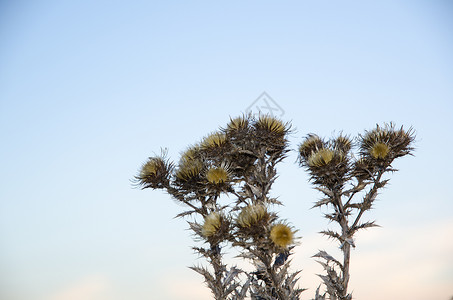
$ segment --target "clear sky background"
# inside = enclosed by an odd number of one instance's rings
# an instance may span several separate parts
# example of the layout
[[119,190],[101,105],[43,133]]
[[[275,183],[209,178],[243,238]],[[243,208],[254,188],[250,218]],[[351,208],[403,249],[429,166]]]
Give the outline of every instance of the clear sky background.
[[[357,300],[449,300],[453,295],[453,198],[452,194],[453,66],[453,3],[448,1],[89,1],[2,1],[0,6],[0,300],[78,300],[211,299],[201,277],[186,267],[204,262],[189,249],[193,245],[185,220],[173,218],[182,208],[163,192],[133,189],[130,181],[147,157],[167,146],[170,156],[176,160],[182,150],[244,111],[264,90],[285,110],[282,120],[291,121],[296,131],[291,137],[291,147],[295,149],[307,132],[329,137],[340,130],[353,136],[384,122],[415,127],[417,135],[415,156],[402,158],[394,164],[400,171],[392,175],[390,185],[381,193],[373,211],[363,217],[376,220],[383,227],[370,229],[358,236],[352,258],[350,286]],[[320,281],[315,274],[323,271],[310,257],[322,248],[335,253],[337,245],[316,234],[328,226],[319,209],[309,209],[320,195],[311,188],[306,173],[295,164],[297,154],[293,152],[278,169],[280,175],[272,192],[286,205],[275,209],[297,228],[303,240],[294,257],[293,268],[302,269],[300,285],[310,289],[302,294],[302,300],[310,299]]]

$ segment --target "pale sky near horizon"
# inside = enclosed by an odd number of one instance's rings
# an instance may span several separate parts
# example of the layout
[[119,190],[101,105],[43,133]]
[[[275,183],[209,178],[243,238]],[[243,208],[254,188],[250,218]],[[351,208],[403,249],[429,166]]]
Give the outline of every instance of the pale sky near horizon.
[[[375,219],[382,226],[359,234],[352,256],[350,289],[357,300],[449,300],[453,295],[453,197],[450,191],[453,163],[449,152],[453,147],[453,3],[449,1],[227,1],[46,1],[0,1],[0,183],[0,300],[187,300],[212,299],[201,277],[186,267],[204,263],[189,249],[193,244],[185,220],[172,218],[183,209],[164,192],[134,189],[130,181],[147,157],[167,147],[169,156],[176,160],[180,152],[241,113],[265,90],[284,111],[283,120],[292,122],[295,131],[290,138],[293,150],[308,132],[328,137],[341,131],[354,136],[379,124],[392,121],[407,128],[413,126],[417,134],[415,156],[401,158],[394,166],[400,170],[390,176],[390,184],[379,196],[374,209],[364,218]],[[272,192],[286,205],[275,209],[299,230],[302,241],[294,256],[293,268],[302,270],[299,286],[309,289],[302,294],[302,300],[311,299],[320,281],[315,274],[323,271],[311,257],[320,248],[335,253],[337,245],[316,234],[328,226],[319,209],[309,209],[320,195],[311,188],[306,173],[295,164],[296,153],[292,152],[278,168],[279,175]]]

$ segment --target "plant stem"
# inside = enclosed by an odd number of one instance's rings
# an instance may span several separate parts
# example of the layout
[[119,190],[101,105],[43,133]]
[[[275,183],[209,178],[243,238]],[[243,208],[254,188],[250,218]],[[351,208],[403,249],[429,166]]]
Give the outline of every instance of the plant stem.
[[213,290],[214,295],[216,300],[226,300],[225,289],[222,282],[224,270],[223,271],[223,266],[221,260],[220,249],[218,244],[211,244],[211,249],[210,262],[214,270],[215,282],[214,281],[215,290]]

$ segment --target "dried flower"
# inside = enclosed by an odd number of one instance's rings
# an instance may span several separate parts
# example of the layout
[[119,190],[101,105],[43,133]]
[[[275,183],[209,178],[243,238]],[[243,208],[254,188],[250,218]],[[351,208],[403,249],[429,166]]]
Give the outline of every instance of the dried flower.
[[227,141],[226,136],[225,134],[217,132],[216,132],[214,133],[213,133],[204,138],[201,144],[201,147],[204,149],[211,149],[221,147],[225,145]]
[[311,178],[315,184],[319,184],[331,188],[336,188],[341,187],[346,179],[345,175],[349,172],[350,166],[349,159],[346,151],[349,151],[351,147],[351,143],[348,138],[341,136],[335,139],[330,140],[327,142],[324,141],[316,135],[310,134],[299,147],[299,159],[300,165],[306,167],[311,174]]
[[311,155],[310,156],[308,160],[308,165],[311,167],[321,167],[326,165],[330,163],[335,155],[335,151],[328,149],[320,149],[319,151],[315,152]]
[[140,177],[145,179],[150,177],[154,177],[157,173],[160,166],[160,161],[156,158],[151,158],[143,165],[139,175]]
[[373,159],[385,160],[384,164],[389,165],[393,159],[412,153],[410,152],[414,149],[410,146],[414,140],[414,136],[412,128],[406,131],[402,127],[397,130],[392,122],[391,124],[385,124],[384,127],[377,125],[375,129],[366,132],[364,136],[360,135],[360,154],[364,157],[368,156]]
[[240,227],[245,228],[251,227],[260,224],[265,223],[269,220],[270,216],[265,206],[260,204],[255,204],[257,205],[249,205],[243,208],[237,218],[237,223]]
[[285,248],[293,242],[294,234],[290,227],[284,224],[277,224],[272,227],[272,228],[270,232],[270,237],[273,243],[279,247],[284,248]]
[[352,143],[349,137],[343,136],[341,135],[337,137],[334,142],[334,148],[339,150],[346,154],[347,153],[351,150],[352,147]]
[[324,148],[324,144],[323,140],[316,135],[312,134],[310,134],[299,147],[299,151],[301,163],[304,159],[308,159],[313,153],[319,151],[319,150]]
[[280,135],[284,134],[287,130],[285,124],[281,121],[273,117],[268,115],[263,115],[265,116],[260,116],[255,125],[257,127],[256,128],[268,131],[268,132]]
[[172,169],[172,164],[168,162],[162,157],[150,157],[146,163],[141,167],[139,174],[135,177],[139,185],[141,185],[145,188],[162,188],[164,183],[168,181],[169,174]]
[[211,237],[216,234],[217,230],[221,227],[222,216],[218,213],[214,212],[205,217],[204,222],[202,229],[202,235],[207,238]]
[[227,126],[227,130],[230,131],[239,131],[247,129],[248,125],[248,119],[247,119],[243,117],[236,117],[238,118],[231,119],[229,124]]
[[221,167],[214,168],[210,168],[207,172],[206,174],[206,178],[208,181],[209,182],[213,184],[218,184],[227,182],[229,178],[229,173],[227,169],[221,166]]
[[201,150],[199,145],[188,147],[187,150],[182,153],[181,156],[180,161],[184,161],[193,160],[199,157],[200,150]]
[[176,177],[181,180],[184,181],[188,181],[193,178],[197,177],[200,173],[202,169],[203,165],[201,161],[197,159],[182,159],[180,163],[178,169],[176,173]]
[[377,142],[371,147],[370,152],[371,156],[377,159],[384,159],[388,154],[390,150],[389,146],[384,143],[378,142]]

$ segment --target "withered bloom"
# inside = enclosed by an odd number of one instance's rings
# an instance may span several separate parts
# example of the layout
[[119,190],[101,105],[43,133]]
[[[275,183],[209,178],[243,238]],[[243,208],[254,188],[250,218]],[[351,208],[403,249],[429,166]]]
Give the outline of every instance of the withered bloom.
[[287,125],[285,124],[280,120],[271,116],[267,115],[264,115],[259,117],[255,124],[255,127],[260,130],[267,131],[270,133],[277,135],[284,135],[287,130]]
[[363,135],[359,135],[360,149],[360,153],[362,157],[378,161],[383,165],[389,165],[394,159],[411,153],[413,149],[411,146],[415,138],[412,128],[406,131],[401,127],[400,129],[396,129],[393,123],[385,124],[384,127],[377,125],[375,129],[367,132]]
[[[320,276],[326,288],[324,292],[316,291],[315,300],[330,299],[338,299],[349,300],[353,297],[348,291],[348,285],[350,276],[349,272],[351,249],[355,247],[354,234],[360,230],[376,226],[375,221],[361,222],[361,218],[365,212],[371,209],[380,189],[386,186],[389,179],[384,179],[383,175],[387,172],[396,170],[390,166],[394,159],[411,153],[414,136],[412,129],[406,131],[402,128],[398,129],[391,123],[382,127],[378,126],[374,129],[358,136],[359,157],[355,158],[351,151],[354,145],[348,137],[341,135],[326,142],[315,135],[309,135],[299,147],[299,164],[306,168],[316,189],[322,193],[323,197],[315,203],[314,207],[326,206],[328,211],[324,216],[331,222],[337,222],[339,230],[325,230],[320,233],[337,241],[343,254],[342,261],[335,258],[322,249],[314,257],[319,258],[327,274]],[[283,225],[275,225],[271,230],[270,237],[274,244],[282,247],[289,246],[291,239],[291,230]]]
[[227,139],[225,134],[219,132],[215,132],[205,137],[201,143],[201,148],[207,150],[213,149],[224,146],[227,142]]
[[243,117],[238,117],[230,120],[229,124],[227,126],[227,132],[231,133],[234,132],[238,132],[246,130],[248,128],[249,122],[247,118]]
[[293,243],[294,238],[294,234],[292,230],[288,225],[282,224],[281,223],[273,226],[270,232],[270,238],[275,245],[281,248],[286,248],[291,244]]
[[327,143],[315,135],[309,135],[299,147],[299,160],[300,164],[308,169],[315,184],[319,184],[331,188],[340,188],[346,179],[345,177],[349,170],[349,165],[348,152],[351,148],[351,144],[349,140],[341,136]]
[[274,218],[272,214],[268,212],[267,208],[261,204],[256,204],[252,205],[249,205],[243,208],[239,214],[236,219],[236,224],[238,231],[238,236],[244,239],[251,239],[255,241],[261,240],[266,237],[266,233],[273,218]]
[[290,123],[284,123],[280,120],[274,117],[267,115],[262,115],[255,121],[254,125],[256,138],[258,143],[265,148],[267,154],[277,156],[282,156],[287,145],[287,141],[286,136],[290,131]]
[[270,216],[265,206],[260,204],[256,204],[254,205],[249,205],[243,208],[237,218],[237,223],[239,227],[244,228],[249,228],[254,226],[258,226],[267,224],[270,218]]
[[201,233],[203,237],[213,244],[218,244],[218,243],[227,239],[229,235],[230,227],[230,221],[222,213],[218,212],[213,212],[204,218],[204,222],[201,229]]
[[200,172],[202,171],[203,165],[202,161],[198,159],[184,159],[182,160],[181,160],[177,170],[176,171],[176,176],[179,180],[184,181],[186,182],[196,178],[199,177]]
[[163,188],[167,185],[169,180],[169,176],[173,169],[173,165],[169,162],[162,156],[158,157],[150,157],[147,162],[143,164],[138,174],[135,178],[138,184],[145,188]]

